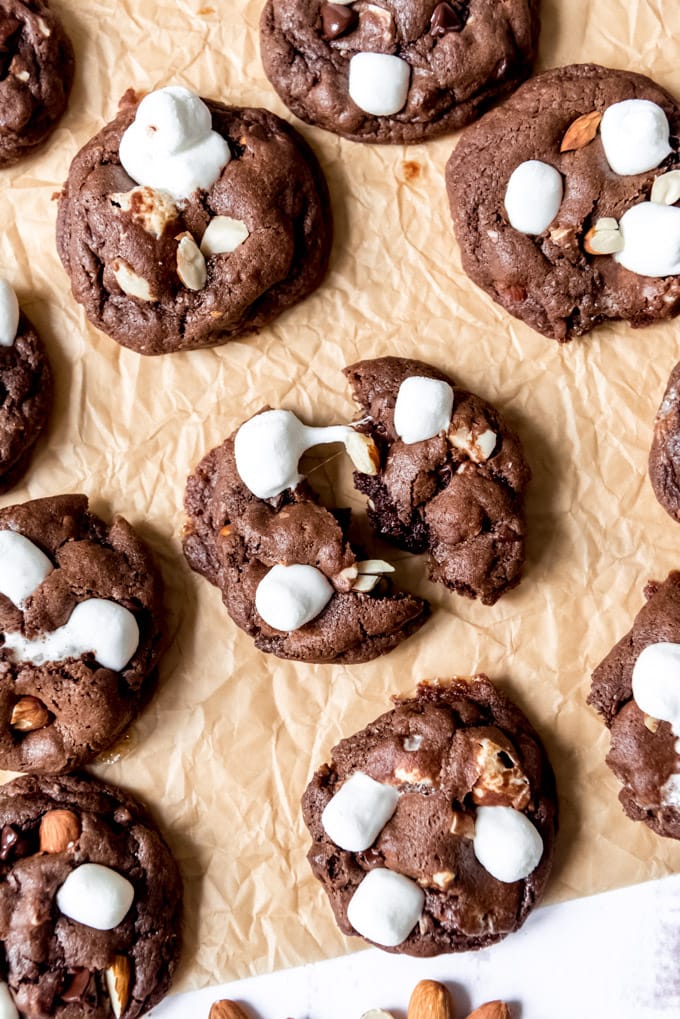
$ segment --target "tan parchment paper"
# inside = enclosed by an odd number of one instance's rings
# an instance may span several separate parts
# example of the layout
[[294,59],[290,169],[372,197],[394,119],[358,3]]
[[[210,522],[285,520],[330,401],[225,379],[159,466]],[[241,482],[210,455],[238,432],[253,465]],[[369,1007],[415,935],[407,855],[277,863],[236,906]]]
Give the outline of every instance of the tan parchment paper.
[[[549,899],[565,899],[651,878],[680,868],[680,847],[625,819],[617,801],[617,784],[603,763],[609,736],[585,703],[590,673],[640,608],[644,582],[680,565],[680,530],[655,503],[645,472],[652,423],[669,371],[680,356],[680,326],[675,322],[639,331],[617,324],[562,348],[509,317],[469,283],[461,270],[443,186],[443,170],[456,138],[408,148],[359,146],[297,123],[319,155],[330,182],[337,233],[329,277],[319,292],[257,336],[216,349],[147,359],[121,348],[91,327],[72,298],[53,243],[56,204],[52,201],[78,148],[113,115],[125,88],[150,89],[174,82],[232,103],[262,105],[289,117],[262,74],[257,35],[260,0],[53,0],[75,43],[79,69],[70,108],[48,149],[0,176],[0,272],[9,275],[48,346],[57,377],[56,409],[25,483],[1,499],[4,504],[66,491],[85,491],[102,514],[124,513],[158,553],[167,585],[169,643],[156,698],[136,723],[119,759],[96,765],[99,776],[123,784],[151,804],[181,864],[186,884],[186,948],[178,990],[330,956],[359,946],[342,938],[304,859],[308,842],[297,805],[307,780],[335,742],[386,710],[390,693],[411,691],[419,678],[485,670],[520,703],[544,737],[558,776],[563,821]],[[354,668],[298,665],[260,654],[227,617],[217,591],[189,571],[180,553],[184,480],[200,457],[266,402],[298,411],[310,424],[348,420],[355,411],[340,369],[360,357],[391,353],[428,359],[501,408],[521,436],[535,476],[528,496],[528,561],[523,584],[491,609],[451,595],[424,580],[422,560],[374,546],[396,562],[400,584],[431,599],[434,617],[420,633],[384,659]],[[675,0],[544,0],[540,68],[587,59],[646,72],[680,97],[680,7]],[[328,496],[362,514],[362,502],[334,460],[311,475]]]

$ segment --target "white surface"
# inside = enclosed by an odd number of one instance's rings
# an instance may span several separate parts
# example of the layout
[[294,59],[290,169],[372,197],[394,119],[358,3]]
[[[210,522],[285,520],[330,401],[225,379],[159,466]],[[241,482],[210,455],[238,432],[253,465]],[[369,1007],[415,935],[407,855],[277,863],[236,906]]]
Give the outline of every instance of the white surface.
[[394,426],[398,436],[407,444],[411,444],[432,438],[442,431],[448,430],[452,414],[454,399],[452,387],[446,381],[417,376],[410,376],[403,381],[399,388],[394,411]]
[[670,128],[666,115],[658,105],[648,100],[640,99],[629,99],[612,105],[605,110],[600,126],[600,132],[605,155],[612,170],[619,175],[636,175],[652,169],[659,165],[672,151],[669,141]]
[[486,951],[419,960],[370,950],[326,962],[173,997],[151,1012],[155,1019],[207,1019],[211,1003],[223,997],[244,1003],[252,1015],[267,1019],[358,1019],[371,1007],[391,1009],[397,1019],[404,1019],[410,993],[418,980],[428,978],[444,981],[454,994],[456,1019],[461,1019],[481,1003],[500,997],[513,1005],[513,1019],[678,1019],[680,1011],[680,874],[660,881],[534,911],[521,931]]

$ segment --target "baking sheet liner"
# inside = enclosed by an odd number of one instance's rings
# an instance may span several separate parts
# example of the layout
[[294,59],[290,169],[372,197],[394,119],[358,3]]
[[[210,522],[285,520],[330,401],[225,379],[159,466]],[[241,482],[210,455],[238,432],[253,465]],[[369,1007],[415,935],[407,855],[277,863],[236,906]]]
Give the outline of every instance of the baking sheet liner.
[[[359,146],[295,122],[320,156],[331,191],[337,234],[328,279],[318,292],[257,336],[216,349],[144,359],[92,329],[72,297],[53,242],[57,191],[78,148],[115,113],[118,99],[130,85],[143,91],[174,82],[227,102],[265,106],[291,119],[261,72],[257,35],[261,0],[138,0],[53,0],[75,44],[78,66],[71,106],[48,148],[0,175],[0,270],[16,284],[22,305],[48,344],[57,380],[56,409],[25,483],[2,498],[2,504],[68,491],[85,491],[100,513],[122,512],[153,546],[167,582],[170,647],[162,661],[160,690],[120,749],[119,759],[96,765],[100,777],[123,784],[151,804],[181,865],[186,885],[186,949],[176,991],[341,954],[363,943],[342,938],[305,860],[308,841],[297,806],[306,783],[334,743],[387,709],[391,692],[411,692],[419,678],[485,671],[516,699],[543,735],[557,773],[561,802],[561,832],[549,901],[581,896],[662,875],[680,867],[680,846],[626,819],[617,802],[618,784],[603,763],[609,735],[585,702],[591,672],[641,607],[643,583],[680,565],[680,530],[656,504],[645,473],[652,421],[671,368],[680,355],[679,326],[674,322],[639,331],[615,324],[562,348],[506,315],[464,277],[452,232],[442,176],[455,136],[413,148]],[[434,616],[414,638],[377,662],[351,668],[293,664],[262,655],[226,616],[218,591],[190,572],[180,553],[185,478],[201,456],[265,403],[294,409],[310,424],[350,420],[355,409],[340,369],[356,359],[390,354],[428,359],[500,408],[521,436],[534,476],[528,495],[528,561],[523,584],[491,608],[453,596],[424,580],[423,559],[371,545],[395,563],[400,584],[431,599]],[[588,59],[647,73],[680,97],[680,8],[674,0],[544,0],[539,68]],[[317,458],[311,477],[325,496],[357,509],[359,532],[370,541],[343,457]]]

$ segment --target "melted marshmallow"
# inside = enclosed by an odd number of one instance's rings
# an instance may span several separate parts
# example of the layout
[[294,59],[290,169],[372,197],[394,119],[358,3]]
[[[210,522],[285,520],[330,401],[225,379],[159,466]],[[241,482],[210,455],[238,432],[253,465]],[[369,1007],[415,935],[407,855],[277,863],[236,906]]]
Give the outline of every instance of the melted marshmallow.
[[8,986],[5,982],[0,981],[0,1019],[19,1019],[19,1014]]
[[539,235],[545,231],[557,215],[563,198],[563,182],[560,173],[550,165],[538,160],[530,160],[519,164],[510,176],[506,189],[504,205],[511,226],[519,232],[529,235]]
[[12,287],[8,281],[0,278],[0,346],[9,347],[13,345],[17,335],[20,314],[18,300]]
[[111,930],[120,924],[127,914],[134,900],[134,887],[125,877],[110,868],[99,864],[85,863],[71,872],[57,892],[56,899],[58,908],[64,915],[81,924],[99,930]]
[[170,86],[147,95],[139,104],[134,121],[121,137],[119,153],[121,163],[128,174],[136,183],[167,192],[177,201],[188,198],[199,189],[210,189],[232,157],[227,141],[212,129],[212,117],[209,109],[197,95],[182,87]]
[[620,221],[620,229],[624,242],[623,250],[613,256],[616,261],[630,271],[640,275],[658,278],[680,274],[680,208],[648,202],[642,202],[626,211]]
[[634,699],[641,711],[650,716],[670,723],[676,736],[680,738],[680,644],[664,642],[649,645],[642,650],[635,662],[632,675],[632,690]]
[[0,530],[0,592],[8,598],[17,608],[22,608],[29,597],[53,570],[53,566],[50,560],[36,545],[23,535],[10,530]]
[[453,409],[454,397],[452,387],[445,381],[412,375],[401,383],[396,400],[394,412],[394,426],[398,436],[408,445],[431,438],[448,429]]
[[90,599],[77,604],[66,624],[33,640],[28,639],[18,632],[5,632],[4,648],[12,653],[15,660],[31,662],[36,665],[80,657],[89,652],[93,653],[97,662],[105,668],[117,671],[122,670],[135,653],[139,643],[139,629],[134,616],[120,604],[103,599]]
[[311,447],[324,443],[345,442],[349,435],[355,434],[353,429],[348,426],[334,426],[318,428],[305,426],[292,412],[284,410],[271,410],[255,416],[241,426],[235,436],[234,447],[237,470],[244,483],[257,498],[273,498],[287,489],[296,487],[303,478],[298,471],[298,464],[304,452]]
[[604,113],[600,126],[600,133],[605,155],[611,169],[618,175],[634,175],[648,171],[658,166],[672,151],[669,141],[670,127],[665,113],[658,105],[647,100],[631,99],[611,105]]
[[397,790],[393,787],[376,781],[364,773],[358,771],[346,780],[324,809],[321,818],[322,826],[331,840],[342,849],[351,852],[360,852],[369,848],[395,812],[399,797]]
[[405,105],[407,100],[411,71],[410,65],[399,57],[382,53],[362,52],[354,55],[350,60],[349,73],[349,94],[354,103],[364,112],[377,116],[388,116],[398,113]]
[[352,927],[363,937],[383,947],[395,947],[405,940],[421,917],[425,898],[423,890],[411,879],[385,868],[378,868],[368,872],[359,885],[348,905],[347,917]]
[[274,566],[258,584],[255,599],[257,611],[265,622],[275,629],[287,632],[291,632],[298,629],[318,616],[329,602],[334,593],[334,589],[323,573],[313,566],[297,564],[287,566],[280,564]]
[[473,846],[476,858],[491,875],[501,882],[511,883],[526,877],[536,868],[543,854],[543,841],[538,831],[526,815],[509,806],[478,807],[476,816]]

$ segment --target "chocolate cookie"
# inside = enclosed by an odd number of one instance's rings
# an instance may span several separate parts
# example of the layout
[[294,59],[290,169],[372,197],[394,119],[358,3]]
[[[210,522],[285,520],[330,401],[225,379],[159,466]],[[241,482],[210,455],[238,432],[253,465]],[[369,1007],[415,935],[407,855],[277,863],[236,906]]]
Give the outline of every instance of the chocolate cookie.
[[421,956],[487,947],[519,928],[543,893],[551,867],[557,823],[557,808],[553,774],[539,739],[523,714],[483,675],[471,678],[420,684],[415,698],[394,698],[396,707],[332,749],[331,763],[317,770],[302,799],[303,815],[313,840],[308,858],[315,876],[322,882],[342,933],[361,936],[387,950]]
[[52,132],[66,108],[74,76],[74,59],[73,48],[58,18],[50,9],[46,0],[0,0],[0,168],[11,165],[40,145]]
[[553,69],[530,80],[499,108],[489,113],[463,136],[447,164],[446,179],[454,225],[466,273],[500,305],[538,331],[561,342],[586,333],[602,321],[623,319],[638,327],[675,316],[680,310],[680,200],[678,141],[680,133],[680,108],[666,91],[642,75],[585,64]]
[[232,620],[253,638],[259,649],[290,660],[355,664],[370,660],[393,649],[422,625],[430,612],[426,602],[414,596],[393,591],[387,575],[393,568],[382,560],[360,560],[347,538],[350,510],[327,510],[297,468],[304,449],[323,443],[343,441],[355,463],[363,469],[371,469],[371,456],[378,456],[373,442],[350,427],[306,428],[290,411],[264,411],[244,424],[237,432],[205,457],[188,480],[185,501],[188,520],[183,540],[184,553],[191,568],[218,586]]
[[21,312],[14,292],[8,281],[0,279],[0,490],[6,491],[20,478],[28,465],[30,451],[46,424],[52,404],[53,392],[52,375],[44,348],[33,326]]
[[0,737],[0,768],[42,774],[69,771],[87,762],[114,743],[139,710],[153,686],[161,641],[161,581],[149,551],[122,516],[115,516],[110,526],[89,511],[86,495],[64,495],[0,509]]
[[199,98],[183,88],[170,87],[147,95],[137,106],[134,95],[125,97],[118,117],[87,143],[74,160],[60,198],[57,231],[58,252],[71,280],[73,294],[93,324],[123,345],[143,354],[158,354],[218,345],[262,327],[318,287],[326,271],[332,237],[332,222],[326,182],[313,153],[294,129],[267,110],[233,107]]
[[3,954],[0,988],[0,1009],[3,1016],[105,1019],[136,1019],[158,1003],[169,988],[179,957],[182,887],[177,865],[153,821],[130,795],[85,775],[60,777],[24,777],[0,787],[0,932]]
[[536,51],[539,29],[538,0],[508,0],[500,6],[495,0],[383,0],[378,4],[361,0],[329,3],[318,0],[268,0],[262,15],[260,29],[262,59],[267,76],[286,105],[302,119],[353,140],[380,143],[415,143],[461,127],[477,117],[493,100],[508,93],[529,74]]
[[381,454],[382,469],[372,475],[355,474],[355,486],[369,497],[368,518],[382,536],[413,553],[429,552],[429,578],[465,596],[491,604],[520,581],[525,555],[525,525],[523,496],[531,474],[518,439],[491,405],[458,386],[449,377],[424,362],[392,357],[359,362],[344,370],[363,413],[359,427],[373,438]]
[[653,437],[649,458],[649,475],[656,498],[669,515],[680,522],[680,362],[672,370],[664,396],[655,419]]
[[672,571],[664,582],[650,581],[644,591],[647,602],[636,616],[631,629],[614,647],[593,673],[591,691],[588,701],[602,715],[611,734],[611,747],[606,759],[608,764],[623,786],[618,798],[630,819],[643,821],[657,834],[680,839],[680,715],[678,711],[680,684],[680,572]]

